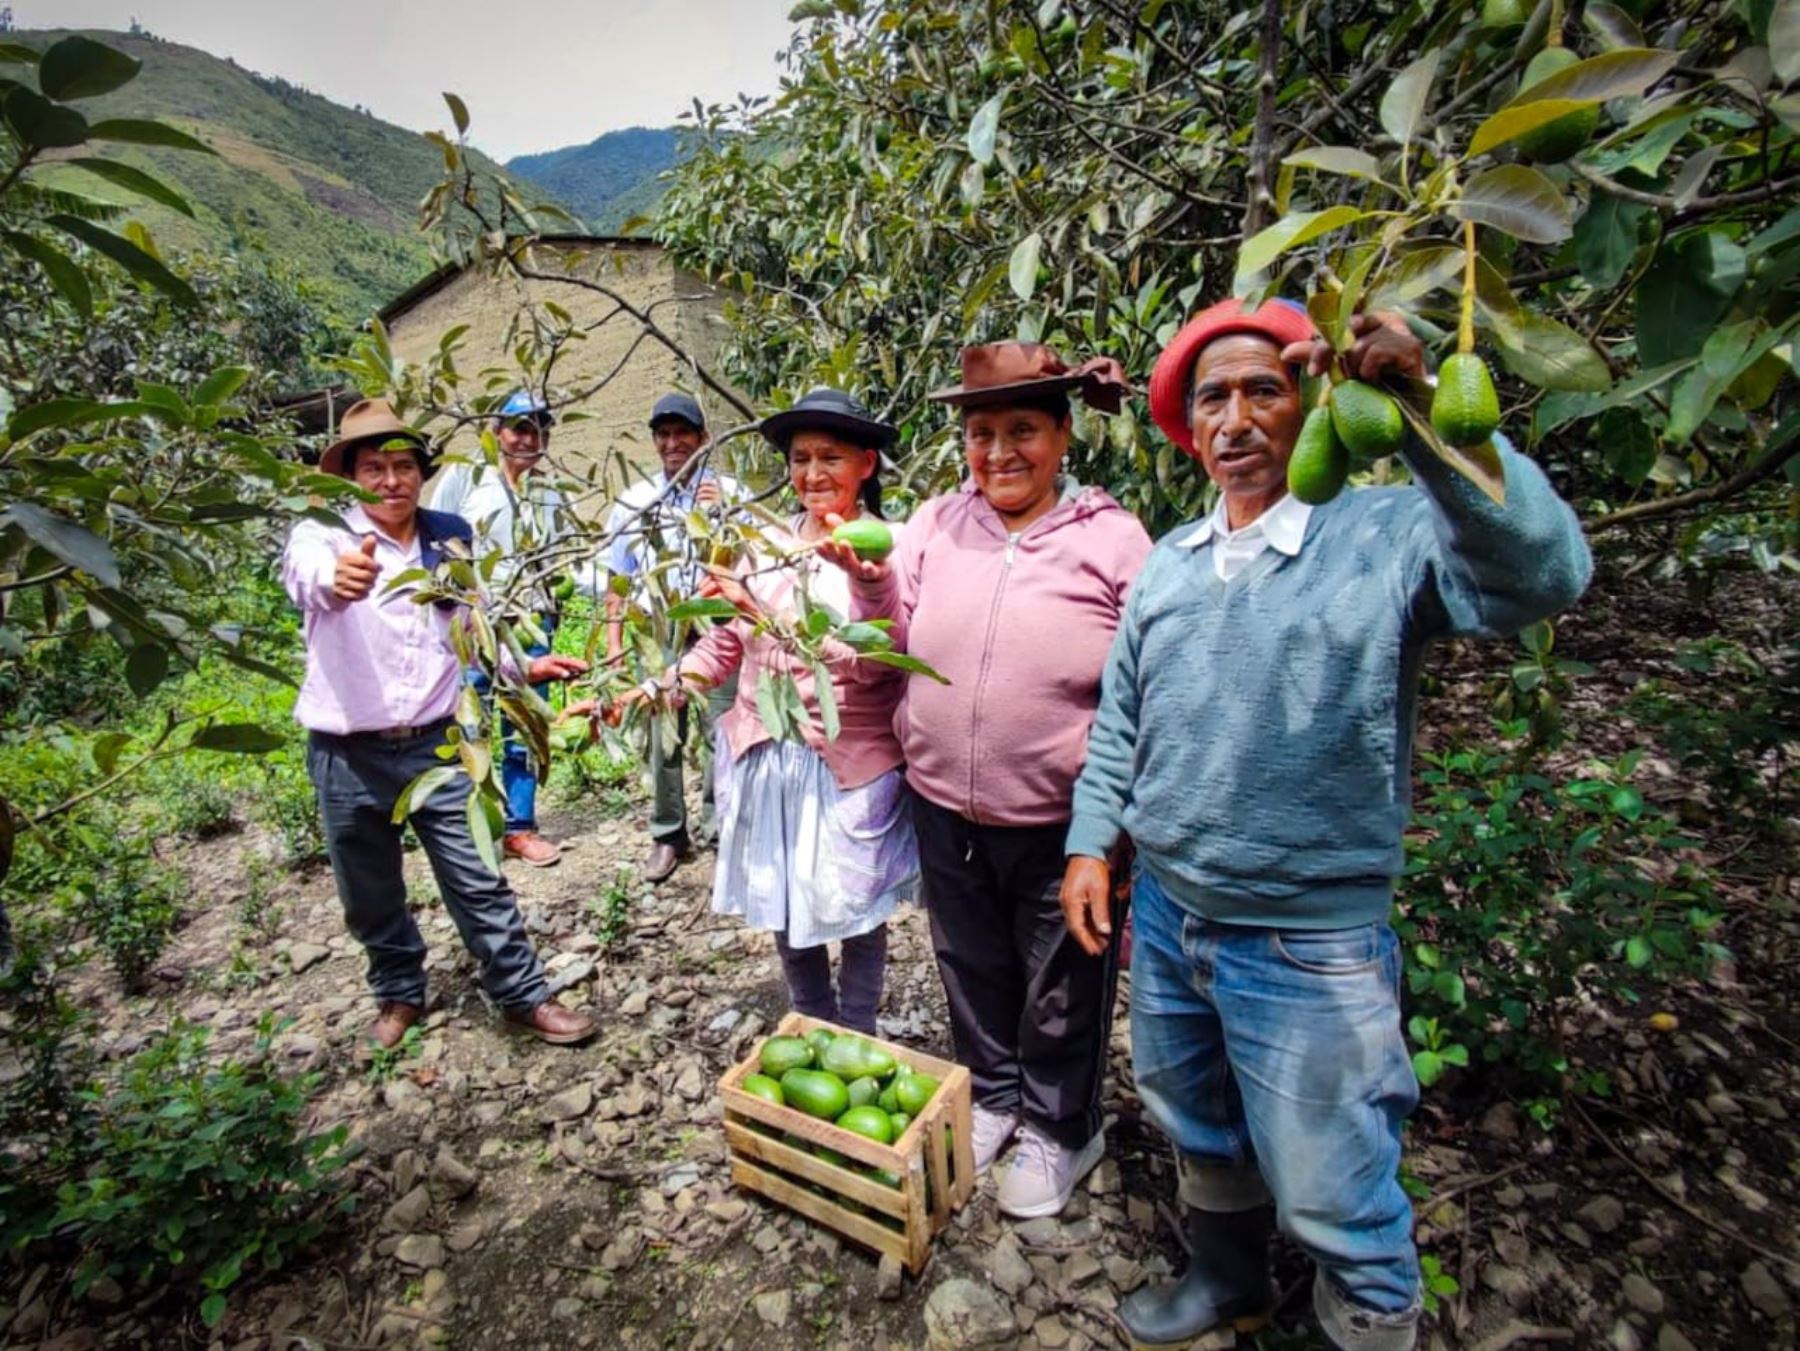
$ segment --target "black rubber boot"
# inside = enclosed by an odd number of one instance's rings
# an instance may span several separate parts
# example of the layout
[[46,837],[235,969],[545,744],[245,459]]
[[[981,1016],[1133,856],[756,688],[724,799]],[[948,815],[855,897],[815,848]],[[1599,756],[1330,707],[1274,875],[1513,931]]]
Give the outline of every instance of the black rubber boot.
[[1275,1229],[1274,1207],[1265,1205],[1241,1212],[1215,1212],[1187,1209],[1186,1230],[1191,1255],[1185,1270],[1175,1282],[1134,1292],[1121,1304],[1120,1315],[1138,1348],[1183,1345],[1212,1329],[1228,1325],[1241,1334],[1254,1331],[1267,1323],[1275,1302],[1270,1273],[1268,1246]]

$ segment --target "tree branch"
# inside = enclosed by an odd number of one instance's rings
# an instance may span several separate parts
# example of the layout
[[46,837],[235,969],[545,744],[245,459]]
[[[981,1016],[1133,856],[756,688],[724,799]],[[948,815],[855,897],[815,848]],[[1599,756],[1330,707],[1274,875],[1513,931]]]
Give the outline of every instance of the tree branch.
[[1271,167],[1274,161],[1274,142],[1279,60],[1282,36],[1282,0],[1264,0],[1259,39],[1258,105],[1254,126],[1249,178],[1248,204],[1244,217],[1243,237],[1247,240],[1272,221],[1274,202],[1271,186]]
[[1800,453],[1800,431],[1791,434],[1785,442],[1767,452],[1760,460],[1723,482],[1672,497],[1658,499],[1622,508],[1585,524],[1586,531],[1593,534],[1618,526],[1666,517],[1732,497],[1778,473]]

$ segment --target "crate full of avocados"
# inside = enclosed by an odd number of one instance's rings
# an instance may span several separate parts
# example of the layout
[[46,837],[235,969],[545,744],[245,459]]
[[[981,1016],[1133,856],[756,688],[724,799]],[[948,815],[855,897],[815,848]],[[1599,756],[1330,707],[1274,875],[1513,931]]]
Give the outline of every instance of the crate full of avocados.
[[971,1195],[975,1181],[970,1139],[971,1087],[968,1070],[958,1065],[791,1012],[745,1059],[722,1076],[720,1087],[733,1181],[797,1211],[864,1246],[895,1257],[916,1275],[928,1257],[930,1242]]

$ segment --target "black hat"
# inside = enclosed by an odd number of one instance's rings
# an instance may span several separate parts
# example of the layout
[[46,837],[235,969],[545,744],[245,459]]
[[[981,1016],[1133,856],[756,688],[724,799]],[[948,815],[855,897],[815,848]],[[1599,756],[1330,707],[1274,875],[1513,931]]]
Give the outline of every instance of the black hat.
[[843,433],[853,442],[879,449],[888,447],[897,439],[898,431],[894,426],[875,420],[857,399],[840,391],[823,387],[812,390],[790,409],[770,415],[758,427],[766,439],[785,452],[793,434],[800,430],[812,429]]
[[655,404],[649,420],[649,426],[653,431],[660,422],[670,419],[682,420],[697,430],[704,431],[706,427],[705,419],[699,404],[691,395],[679,392],[671,392],[660,397]]

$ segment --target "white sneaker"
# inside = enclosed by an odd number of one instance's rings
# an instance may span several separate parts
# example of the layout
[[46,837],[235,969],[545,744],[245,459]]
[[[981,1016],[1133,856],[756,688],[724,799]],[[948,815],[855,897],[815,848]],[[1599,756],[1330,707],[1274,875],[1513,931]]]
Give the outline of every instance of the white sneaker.
[[1068,1203],[1076,1185],[1096,1166],[1105,1153],[1104,1132],[1097,1133],[1079,1152],[1064,1147],[1027,1125],[1020,1133],[1018,1146],[997,1190],[999,1211],[1014,1218],[1027,1219],[1058,1215]]
[[995,1112],[976,1105],[972,1108],[971,1142],[976,1176],[986,1172],[1013,1137],[1020,1124],[1018,1115]]

